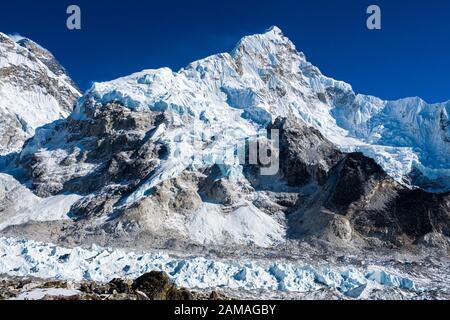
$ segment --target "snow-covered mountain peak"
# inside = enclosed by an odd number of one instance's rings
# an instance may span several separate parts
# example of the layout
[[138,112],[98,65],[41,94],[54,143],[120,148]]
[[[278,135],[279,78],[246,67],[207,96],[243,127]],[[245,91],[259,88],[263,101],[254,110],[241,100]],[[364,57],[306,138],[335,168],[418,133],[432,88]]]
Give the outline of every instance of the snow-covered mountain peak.
[[21,38],[17,41],[1,32],[0,37],[0,149],[0,155],[19,150],[25,140],[33,135],[36,128],[69,115],[73,108],[74,103],[81,95],[78,89],[59,63],[49,51],[29,39]]
[[243,37],[237,44],[232,52],[232,55],[235,56],[237,52],[242,51],[247,51],[247,53],[254,53],[258,52],[260,54],[266,53],[269,54],[273,54],[281,50],[289,49],[296,54],[295,46],[288,38],[284,36],[283,32],[277,27],[272,27],[265,32],[261,34],[256,34]]
[[76,84],[72,80],[67,73],[65,69],[57,60],[51,52],[44,48],[40,45],[32,40],[27,38],[23,38],[15,42],[19,45],[29,50],[33,54],[35,55],[37,59],[43,63],[57,76],[63,78],[75,88],[77,88]]
[[[387,101],[374,97],[355,93],[350,85],[323,75],[318,68],[307,61],[304,55],[296,50],[294,44],[275,26],[265,33],[243,37],[232,52],[214,55],[194,62],[178,72],[169,69],[147,70],[108,82],[96,83],[79,101],[72,119],[84,119],[92,117],[95,109],[111,103],[118,103],[130,109],[164,113],[170,121],[169,128],[160,128],[160,139],[167,147],[170,153],[166,162],[155,177],[151,177],[133,199],[140,198],[148,188],[178,174],[188,167],[198,168],[212,164],[197,162],[195,154],[210,155],[213,150],[192,148],[187,141],[193,138],[202,139],[206,136],[217,137],[220,132],[223,139],[212,145],[224,148],[255,134],[279,117],[286,117],[316,128],[344,151],[360,151],[373,158],[393,177],[398,181],[439,191],[450,188],[450,153],[449,104],[430,105],[418,98],[409,98],[396,101]],[[241,172],[238,164],[230,172]],[[211,162],[215,158],[207,157]]]
[[27,49],[35,55],[42,62],[46,60],[51,60],[56,58],[49,51],[30,39],[26,38],[22,38],[16,42],[19,45]]
[[274,34],[283,36],[283,34],[282,30],[278,27],[274,25],[267,29],[265,33],[268,34],[268,33],[272,33]]
[[[427,187],[439,189],[450,180],[448,164],[450,152],[448,121],[448,104],[429,105],[419,98],[408,98],[395,101],[386,101],[375,97],[356,94],[350,85],[342,81],[337,81],[322,74],[318,68],[307,61],[304,54],[297,51],[294,44],[275,26],[264,33],[243,37],[232,52],[214,55],[192,63],[177,73],[168,69],[148,70],[106,83],[96,84],[80,102],[79,112],[87,96],[102,104],[117,100],[131,108],[141,107],[172,113],[180,124],[186,123],[186,117],[205,119],[196,125],[197,129],[204,126],[222,129],[224,123],[234,123],[234,132],[250,133],[262,128],[279,116],[294,118],[315,127],[345,151],[361,151],[377,160],[389,174],[399,181],[406,182],[405,178],[410,172],[420,170],[420,178],[414,177],[414,181],[426,181]],[[436,176],[439,181],[435,186]]]
[[304,65],[306,61],[304,54],[297,51],[295,46],[288,38],[284,36],[281,30],[277,27],[273,27],[264,33],[244,37],[240,40],[231,54],[241,72],[263,77],[267,75],[267,69],[277,69],[280,75],[285,73],[289,74],[298,72],[299,66]]

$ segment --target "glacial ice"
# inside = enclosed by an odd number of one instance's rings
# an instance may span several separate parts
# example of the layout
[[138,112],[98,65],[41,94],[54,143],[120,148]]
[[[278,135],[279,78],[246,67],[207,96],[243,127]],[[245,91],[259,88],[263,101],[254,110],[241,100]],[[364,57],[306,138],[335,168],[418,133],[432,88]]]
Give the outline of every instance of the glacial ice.
[[374,281],[382,285],[401,288],[408,290],[414,290],[414,291],[418,290],[415,283],[410,279],[395,275],[388,273],[383,270],[375,270],[370,272],[365,276],[369,280]]
[[414,280],[402,275],[394,274],[381,267],[372,266],[366,269],[351,267],[332,267],[328,266],[316,267],[300,262],[287,262],[283,260],[212,260],[201,257],[180,258],[164,253],[149,253],[141,254],[122,250],[101,248],[95,245],[88,248],[80,248],[68,249],[49,244],[28,240],[11,239],[2,237],[0,241],[0,273],[12,276],[33,276],[46,279],[57,279],[78,281],[87,280],[106,282],[118,277],[134,279],[146,272],[155,271],[165,271],[177,285],[193,289],[214,289],[219,288],[291,292],[309,292],[324,288],[333,288],[343,293],[354,294],[355,289],[368,286],[387,286],[412,291],[420,290]]

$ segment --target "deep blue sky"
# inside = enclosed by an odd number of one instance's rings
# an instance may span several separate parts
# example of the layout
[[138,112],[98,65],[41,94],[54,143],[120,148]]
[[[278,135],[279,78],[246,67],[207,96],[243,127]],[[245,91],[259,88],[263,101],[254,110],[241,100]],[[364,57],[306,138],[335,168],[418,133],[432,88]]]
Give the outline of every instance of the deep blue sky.
[[[387,99],[395,99],[408,96],[419,96],[430,102],[450,100],[450,1],[446,0],[285,0],[225,0],[221,1],[207,0],[89,0],[39,0],[2,1],[0,12],[0,31],[7,33],[18,33],[34,40],[52,51],[83,89],[87,89],[93,81],[104,81],[145,69],[167,66],[177,70],[193,61],[218,52],[230,51],[242,36],[261,32],[273,25],[279,26],[313,64],[317,65],[326,75],[349,82],[357,92],[375,95]],[[382,10],[383,30],[370,32],[366,27],[366,8],[371,4],[378,4]],[[78,4],[82,10],[82,31],[70,31],[66,29],[66,9],[69,4]]]

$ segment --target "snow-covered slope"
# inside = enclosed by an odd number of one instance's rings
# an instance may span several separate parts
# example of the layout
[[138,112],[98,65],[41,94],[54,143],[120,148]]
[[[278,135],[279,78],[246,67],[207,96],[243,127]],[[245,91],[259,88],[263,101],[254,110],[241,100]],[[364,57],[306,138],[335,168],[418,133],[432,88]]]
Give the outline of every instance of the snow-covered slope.
[[20,150],[25,140],[33,136],[35,129],[39,127],[69,115],[75,102],[81,95],[76,86],[50,52],[28,39],[22,38],[15,42],[5,34],[0,33],[0,155],[16,152]]
[[450,102],[432,105],[427,104],[418,98],[410,98],[397,101],[385,101],[374,97],[355,94],[349,84],[326,77],[299,52],[276,26],[263,34],[244,37],[231,53],[218,54],[193,63],[176,73],[168,69],[148,70],[106,83],[96,83],[78,104],[74,117],[80,119],[86,116],[84,108],[86,101],[93,100],[94,105],[117,101],[132,109],[146,109],[169,112],[180,127],[179,131],[161,131],[161,137],[170,146],[171,154],[161,171],[131,197],[134,201],[163,179],[174,176],[188,166],[203,166],[194,155],[212,150],[197,150],[187,145],[191,139],[200,140],[223,133],[223,139],[213,145],[220,148],[232,145],[240,139],[251,136],[279,116],[290,117],[314,126],[345,151],[360,151],[377,160],[388,173],[398,181],[416,184],[435,190],[447,190],[450,186]]
[[33,194],[30,190],[23,186],[11,176],[0,173],[0,231],[10,226],[21,225],[34,222],[44,222],[65,220],[69,220],[70,207],[81,197],[77,195],[58,195],[43,199]]

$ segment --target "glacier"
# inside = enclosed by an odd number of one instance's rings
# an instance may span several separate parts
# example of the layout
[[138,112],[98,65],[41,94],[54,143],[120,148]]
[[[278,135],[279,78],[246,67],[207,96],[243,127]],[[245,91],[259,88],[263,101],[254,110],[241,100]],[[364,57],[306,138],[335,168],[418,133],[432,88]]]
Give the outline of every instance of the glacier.
[[[147,272],[154,271],[165,271],[177,285],[191,289],[206,290],[210,289],[245,290],[272,292],[310,292],[326,288],[335,289],[345,295],[352,296],[355,289],[362,288],[377,288],[390,287],[419,293],[427,290],[416,283],[422,283],[420,278],[415,279],[384,267],[372,266],[361,268],[350,266],[343,267],[313,266],[306,263],[281,260],[245,260],[209,259],[202,257],[178,257],[162,252],[148,252],[143,254],[117,249],[102,248],[95,245],[85,248],[77,247],[73,249],[64,248],[51,244],[33,241],[7,238],[1,237],[0,242],[0,273],[12,276],[32,276],[44,279],[53,279],[77,281],[89,281],[108,282],[117,277],[133,279]],[[365,290],[361,290],[354,298],[358,298]]]

